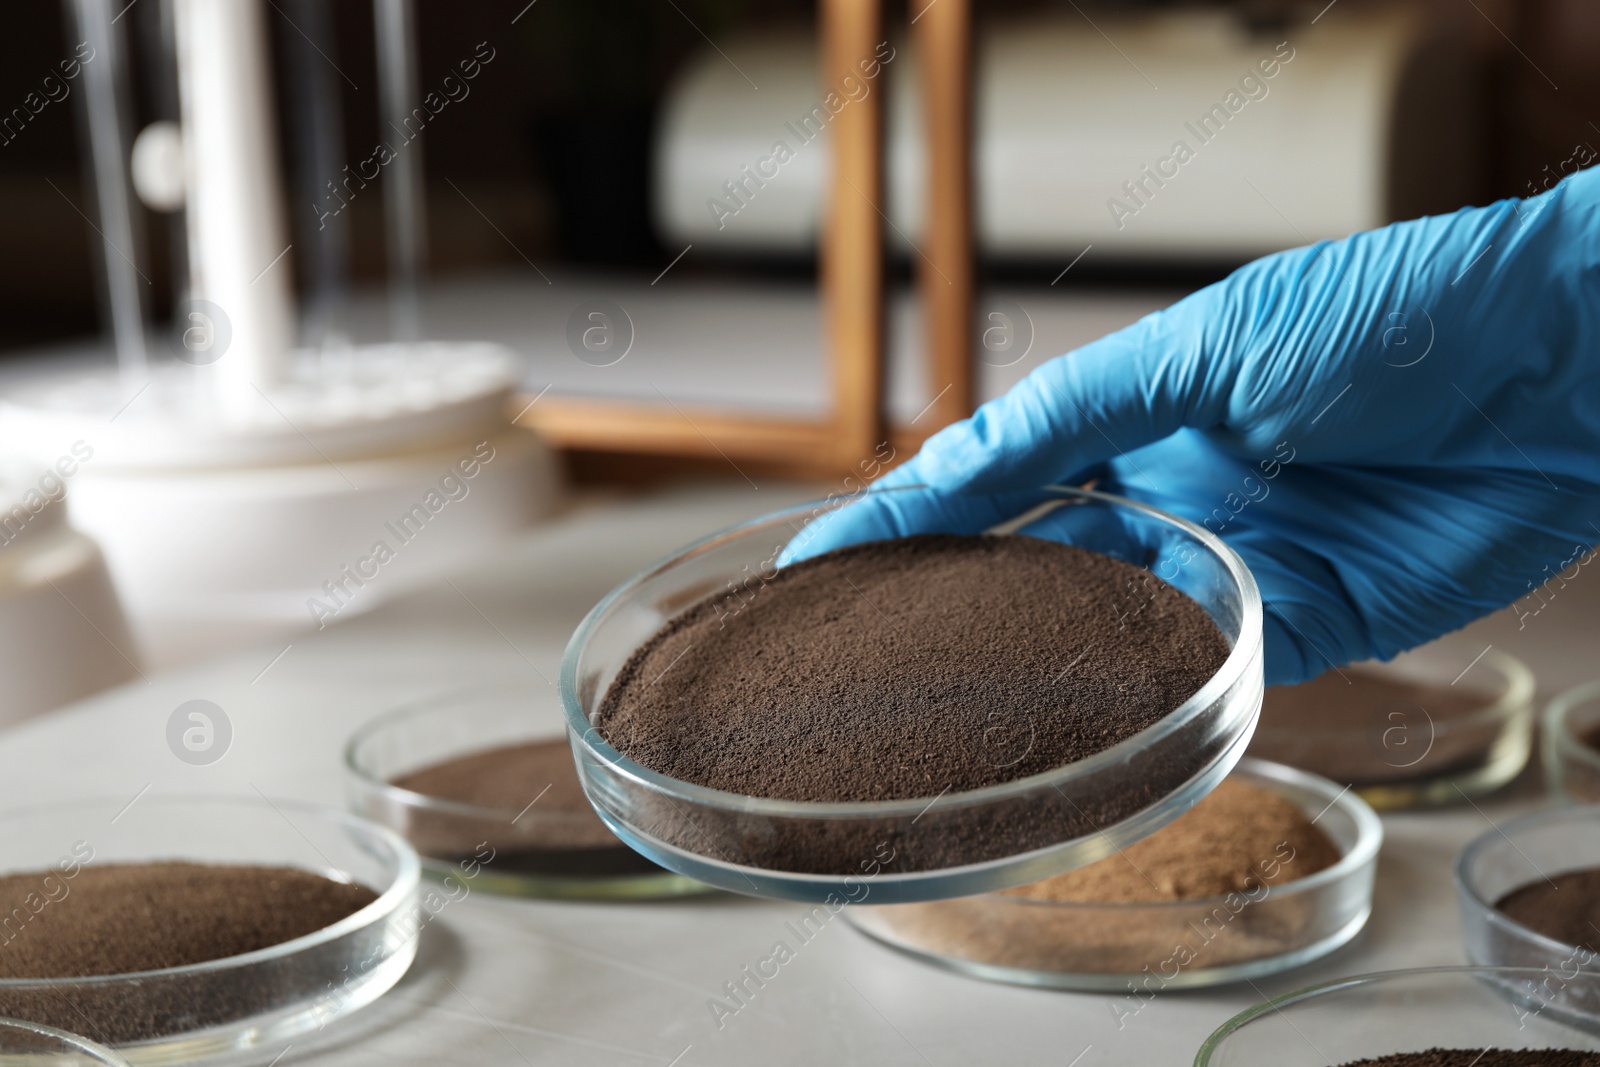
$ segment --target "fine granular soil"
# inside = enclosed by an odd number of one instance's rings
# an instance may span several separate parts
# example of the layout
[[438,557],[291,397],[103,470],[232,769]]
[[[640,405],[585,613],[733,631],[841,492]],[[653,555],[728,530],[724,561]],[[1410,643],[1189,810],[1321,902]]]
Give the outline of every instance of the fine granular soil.
[[1158,832],[1094,864],[1005,892],[1038,900],[1121,903],[1184,900],[1218,896],[1304,878],[1339,862],[1340,851],[1300,808],[1277,792],[1230,778],[1188,812]]
[[715,597],[673,620],[629,659],[601,705],[598,724],[608,742],[639,763],[679,780],[740,794],[803,801],[873,801],[926,797],[998,784],[1081,760],[1143,730],[1178,707],[1220,668],[1230,649],[1213,621],[1195,602],[1138,568],[1083,549],[1030,537],[928,535],[850,547],[785,568],[748,602]]
[[497,816],[487,820],[465,817],[449,811],[416,812],[407,828],[408,837],[423,855],[451,863],[476,862],[492,871],[560,877],[608,877],[656,872],[661,869],[622,844],[601,821],[585,796],[576,771],[571,747],[565,737],[480,750],[422,767],[392,779],[391,784],[420,794],[492,810]]
[[[69,879],[51,870],[0,876],[0,904],[10,917],[0,944],[0,979],[51,979],[45,989],[0,989],[0,1013],[76,1030],[100,1040],[120,1042],[179,1032],[237,1018],[276,1006],[284,994],[275,984],[294,977],[288,971],[315,965],[314,960],[282,960],[271,976],[248,982],[226,972],[189,979],[148,980],[138,990],[74,983],[72,979],[179,967],[235,956],[287,942],[332,925],[378,899],[365,885],[335,881],[306,870],[282,867],[157,862],[84,867]],[[296,980],[314,990],[339,979],[336,963],[326,976],[300,976]]]
[[[1276,894],[1276,888],[1323,870],[1340,860],[1339,848],[1296,806],[1274,791],[1230,778],[1184,816],[1115,856],[1052,878],[998,894],[916,904],[883,906],[853,912],[858,922],[893,943],[925,953],[993,966],[1045,973],[1156,976],[1156,987],[1180,973],[1280,955],[1334,932],[1345,917],[1325,918],[1300,898]],[[1131,910],[1036,906],[1014,901],[1096,904],[1171,903],[1172,908]]]
[[1494,906],[1514,921],[1564,944],[1595,951],[1600,942],[1600,868],[1591,867],[1567,871],[1539,879],[1512,891],[1496,902]]
[[[1178,708],[1218,671],[1231,650],[1204,608],[1146,571],[1085,549],[1024,536],[927,535],[852,546],[783,568],[758,586],[704,600],[670,621],[628,659],[600,704],[595,723],[606,740],[632,760],[675,779],[738,794],[798,801],[875,801],[941,797],[1025,777],[1082,760],[1138,733]],[[1144,808],[1181,784],[1217,755],[1217,739],[1197,733],[1193,747],[1168,766],[1130,764],[1125,786],[1095,795],[967,812],[958,804],[936,805],[910,837],[898,825],[856,826],[771,822],[760,828],[740,818],[687,817],[664,804],[651,830],[684,848],[771,869],[852,872],[886,840],[896,850],[895,870],[924,869],[992,858],[1086,834]]]
[[1501,735],[1503,723],[1473,719],[1493,699],[1468,687],[1421,684],[1362,667],[1347,667],[1294,686],[1268,688],[1259,723],[1248,754],[1284,763],[1355,786],[1410,782],[1465,772],[1484,765]]
[[1526,1049],[1522,1050],[1482,1049],[1447,1049],[1435,1048],[1419,1052],[1396,1053],[1380,1057],[1349,1062],[1341,1067],[1600,1067],[1600,1052],[1559,1049]]
[[551,739],[485,749],[434,763],[392,779],[393,785],[422,794],[517,814],[525,810],[579,812],[592,816],[595,827],[604,828],[585,797],[574,766],[571,748],[565,737]]

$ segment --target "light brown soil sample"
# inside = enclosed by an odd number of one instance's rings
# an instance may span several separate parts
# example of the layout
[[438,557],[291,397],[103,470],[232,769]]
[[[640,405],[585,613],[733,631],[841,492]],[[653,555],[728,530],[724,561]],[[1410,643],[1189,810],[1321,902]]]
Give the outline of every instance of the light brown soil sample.
[[1276,792],[1229,778],[1190,811],[1156,833],[1097,863],[1006,892],[1039,900],[1117,902],[1162,901],[1218,897],[1267,884],[1298,880],[1339,862],[1339,849],[1297,806]]
[[858,923],[892,943],[939,957],[1017,970],[1068,975],[1129,975],[1156,991],[1189,972],[1274,956],[1336,934],[1348,918],[1322,915],[1302,897],[1282,894],[1281,888],[1339,862],[1340,851],[1300,809],[1275,792],[1230,778],[1188,813],[1151,836],[1096,864],[1002,893],[926,903],[870,907],[853,913]]

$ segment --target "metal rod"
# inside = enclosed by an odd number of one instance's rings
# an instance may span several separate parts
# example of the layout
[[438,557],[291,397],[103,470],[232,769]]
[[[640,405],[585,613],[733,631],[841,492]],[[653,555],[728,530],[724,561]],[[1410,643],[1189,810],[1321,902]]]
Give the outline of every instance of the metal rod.
[[99,245],[105,300],[120,371],[127,382],[136,383],[147,377],[146,324],[146,292],[149,282],[139,266],[144,257],[143,222],[130,194],[129,159],[132,135],[130,109],[131,93],[124,49],[113,20],[112,0],[72,0],[70,8],[78,35],[93,51],[83,66],[83,114],[86,121],[89,161],[98,217]]
[[419,139],[428,113],[421,110],[416,68],[415,19],[412,0],[374,0],[382,117],[387,140],[396,153],[385,169],[384,199],[390,279],[390,309],[393,334],[400,341],[416,341],[420,336],[420,292],[427,245],[422,148]]
[[297,242],[304,252],[300,259],[306,274],[306,308],[303,319],[307,345],[314,348],[323,344],[342,318],[348,295],[350,228],[342,194],[347,195],[340,82],[334,65],[337,49],[330,5],[324,0],[286,0],[288,15],[300,32],[283,36],[290,73],[286,85],[295,155],[293,225]]

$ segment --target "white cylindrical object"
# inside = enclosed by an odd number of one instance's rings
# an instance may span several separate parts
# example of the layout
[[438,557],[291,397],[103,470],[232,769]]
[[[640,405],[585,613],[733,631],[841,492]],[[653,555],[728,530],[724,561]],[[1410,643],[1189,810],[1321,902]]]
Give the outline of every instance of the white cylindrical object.
[[[48,467],[30,484],[9,483],[0,488],[0,680],[0,727],[15,723],[136,677],[139,656],[100,551],[92,540],[68,526],[61,497],[65,483],[54,467]],[[77,464],[69,454],[59,462]]]
[[[226,321],[226,349],[217,354],[201,350],[192,362],[207,365],[227,409],[238,410],[260,403],[253,387],[268,388],[280,375],[294,338],[294,314],[276,144],[277,131],[271,103],[266,31],[261,0],[174,0],[174,14],[181,100],[192,298],[209,303],[194,312],[203,316],[219,310]],[[197,338],[222,337],[222,323],[193,322]]]
[[[988,254],[1061,257],[1062,264],[1093,243],[1095,260],[1149,256],[1251,256],[1466,203],[1475,171],[1473,116],[1463,104],[1472,58],[1411,13],[1384,11],[1342,13],[1336,9],[1314,27],[1297,22],[1260,34],[1227,11],[1180,11],[1088,23],[1072,10],[993,24],[976,39],[973,161],[977,239]],[[730,40],[688,65],[663,102],[655,155],[655,217],[672,241],[730,253],[811,250],[816,242],[829,155],[829,112],[853,107],[864,94],[886,92],[886,204],[893,243],[921,242],[925,158],[916,55],[899,39],[876,76],[828,86],[819,79],[815,42],[799,34]],[[1189,146],[1184,161],[1173,160],[1179,141]],[[1145,172],[1164,166],[1168,177],[1152,179]],[[1113,211],[1112,201],[1123,201],[1133,215]],[[1130,198],[1127,182],[1142,186],[1139,199]],[[743,72],[761,85],[751,92]]]

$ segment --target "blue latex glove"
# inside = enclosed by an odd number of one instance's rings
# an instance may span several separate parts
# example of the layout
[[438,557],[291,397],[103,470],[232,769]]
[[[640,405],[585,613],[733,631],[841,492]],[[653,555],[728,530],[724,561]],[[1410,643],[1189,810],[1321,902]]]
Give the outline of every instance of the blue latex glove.
[[1600,537],[1600,168],[1574,175],[1544,195],[1402,224],[1264,258],[1167,309],[1042,366],[1008,393],[932,437],[918,455],[878,484],[933,486],[913,502],[869,499],[825,520],[795,555],[811,555],[842,544],[931,530],[977,532],[1019,512],[1036,486],[1099,479],[1099,488],[1146,502],[1204,525],[1228,542],[1253,570],[1266,604],[1265,655],[1268,684],[1299,681],[1355,659],[1392,657],[1524,597],[1563,568],[1571,581]]

